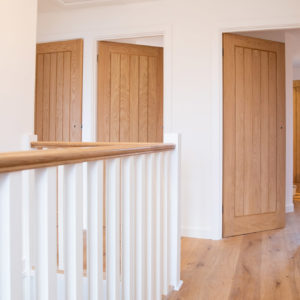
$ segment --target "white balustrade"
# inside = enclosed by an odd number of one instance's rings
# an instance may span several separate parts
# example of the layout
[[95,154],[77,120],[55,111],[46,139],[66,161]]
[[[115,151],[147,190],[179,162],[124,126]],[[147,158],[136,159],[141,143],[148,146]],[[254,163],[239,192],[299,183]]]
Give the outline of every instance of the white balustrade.
[[[178,135],[167,135],[166,141],[176,144],[176,150],[161,151],[111,158],[37,169],[33,171],[24,171],[0,174],[0,300],[82,300],[133,300],[159,300],[173,289],[180,289],[180,257],[179,160]],[[86,243],[83,243],[83,232],[87,232]],[[86,168],[83,174],[83,163]]]

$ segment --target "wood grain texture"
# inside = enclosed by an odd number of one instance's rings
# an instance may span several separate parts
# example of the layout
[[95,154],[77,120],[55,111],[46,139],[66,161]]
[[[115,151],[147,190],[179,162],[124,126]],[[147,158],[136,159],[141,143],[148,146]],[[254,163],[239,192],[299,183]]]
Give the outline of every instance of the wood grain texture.
[[148,57],[144,56],[140,56],[139,69],[139,142],[144,142],[148,141]]
[[120,141],[120,54],[111,53],[111,88],[110,121],[110,141],[112,142],[116,142]]
[[71,53],[69,52],[64,52],[63,69],[63,100],[63,119],[62,117],[63,122],[62,126],[63,132],[63,141],[70,141],[70,133],[71,129],[70,127],[72,126],[70,122],[70,107],[71,85]]
[[38,137],[42,138],[43,132],[43,92],[44,66],[43,59],[44,61],[44,56],[40,54],[37,54],[36,59],[36,80],[35,105],[35,132],[38,136]]
[[[269,84],[268,77],[269,73],[268,52],[262,50],[261,55],[261,115],[264,116],[261,120],[260,128],[261,134],[261,142],[260,146],[261,158],[261,177],[262,179],[260,184],[261,192],[261,199],[270,199],[269,194],[269,190],[272,191],[272,186],[270,185],[269,166],[269,127],[269,99]],[[269,201],[261,201],[261,212],[266,212],[270,211]],[[274,105],[270,105],[271,109]],[[275,176],[272,177],[275,178]]]
[[242,216],[244,213],[244,201],[240,201],[244,198],[244,183],[245,179],[244,174],[245,163],[244,165],[245,145],[245,128],[244,130],[245,124],[244,120],[245,116],[245,102],[243,101],[244,95],[244,82],[243,78],[244,72],[244,49],[240,47],[235,48],[236,54],[236,58],[237,62],[235,66],[236,77],[237,83],[235,88],[236,98],[236,126],[242,130],[236,130],[236,143],[241,146],[236,148],[236,170],[235,177],[236,175],[235,194],[235,216]]
[[56,91],[57,95],[56,102],[56,141],[63,141],[63,105],[64,101],[63,94],[64,80],[63,82],[64,74],[64,64],[63,66],[64,59],[64,55],[61,51],[61,53],[57,53],[57,84]]
[[55,53],[51,53],[50,56],[50,99],[49,124],[49,140],[56,140],[56,114],[57,94],[57,86],[56,88],[57,80],[57,54]]
[[105,142],[162,142],[163,138],[163,48],[128,44],[107,42],[98,42],[98,120],[97,131],[98,141]]
[[224,101],[223,134],[224,138],[223,147],[223,204],[224,208],[223,221],[223,235],[227,236],[278,228],[284,226],[285,203],[284,205],[285,173],[285,88],[284,44],[230,34],[224,34],[223,38],[224,56],[223,66],[224,70]]
[[44,64],[43,85],[43,117],[42,115],[43,123],[43,140],[49,140],[49,133],[50,127],[49,129],[50,117],[50,67],[50,54],[45,54],[44,57]]
[[173,292],[167,300],[238,300],[242,299],[249,300],[269,300],[274,299],[283,300],[300,300],[300,226],[300,203],[295,203],[295,213],[287,213],[287,226],[283,229],[261,232],[228,238],[218,241],[186,238],[182,238],[181,278],[184,284],[179,292]]
[[129,87],[130,79],[130,62],[129,64],[130,57],[127,55],[123,54],[121,55],[120,80],[120,130],[119,128],[120,134],[120,142],[124,142],[128,141],[128,137],[130,137],[130,85]]
[[101,47],[98,44],[98,92],[97,115],[97,133],[98,141],[106,142],[110,142],[110,122],[111,108],[110,110],[111,102],[111,61],[109,49],[108,47]]
[[130,139],[129,137],[130,142],[140,141],[139,140],[139,86],[139,56],[133,54],[130,58],[130,113]]
[[[269,121],[269,145],[268,157],[269,167],[269,186],[268,211],[275,211],[276,209],[277,203],[276,199],[277,195],[277,190],[274,188],[277,184],[277,173],[281,171],[282,165],[277,165],[277,158],[280,153],[285,156],[285,151],[280,143],[278,150],[277,147],[277,142],[278,132],[281,126],[284,128],[285,121],[283,116],[283,120],[277,119],[277,106],[277,102],[281,103],[285,96],[283,95],[277,95],[277,91],[283,87],[281,81],[278,89],[276,80],[278,72],[276,64],[277,59],[274,53],[269,53],[269,115],[268,113]],[[283,180],[285,176],[285,172],[283,172],[282,177],[278,180]],[[282,112],[278,112],[280,115],[286,111],[284,107]],[[278,194],[282,197],[282,193]],[[284,80],[282,77],[280,81]],[[280,68],[284,70],[284,67]]]
[[82,71],[83,49],[83,40],[72,40],[68,41],[37,44],[36,87],[35,124],[35,132],[38,136],[38,140],[51,141],[81,141],[82,109]]
[[153,57],[150,57],[148,61],[148,71],[149,75],[148,82],[149,80],[148,89],[148,114],[147,119],[148,127],[148,131],[147,135],[148,137],[147,141],[150,142],[155,142],[157,138],[157,123],[159,115],[158,113],[157,92],[157,58]]
[[[252,50],[250,49],[245,49],[245,58],[244,62],[245,70],[244,76],[245,100],[245,121],[244,119],[245,126],[245,130],[243,133],[245,136],[245,153],[244,157],[245,163],[245,180],[245,187],[244,192],[245,196],[244,203],[244,214],[251,214],[251,203],[254,197],[255,187],[252,190],[252,184],[256,181],[254,176],[255,170],[252,164],[255,158],[253,154],[254,154],[253,139],[252,139],[254,135],[253,130],[253,106],[252,101],[253,93],[253,81]],[[235,131],[237,131],[240,129],[236,126]],[[241,145],[236,144],[236,148]]]

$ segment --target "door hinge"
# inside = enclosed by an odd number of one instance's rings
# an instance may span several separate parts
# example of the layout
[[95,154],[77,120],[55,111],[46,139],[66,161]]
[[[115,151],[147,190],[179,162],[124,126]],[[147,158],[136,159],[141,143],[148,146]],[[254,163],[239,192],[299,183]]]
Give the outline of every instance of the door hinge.
[[224,212],[224,205],[222,205],[222,215]]
[[224,58],[224,48],[222,48],[222,55]]
[[98,53],[97,56],[97,62],[98,64],[99,55]]

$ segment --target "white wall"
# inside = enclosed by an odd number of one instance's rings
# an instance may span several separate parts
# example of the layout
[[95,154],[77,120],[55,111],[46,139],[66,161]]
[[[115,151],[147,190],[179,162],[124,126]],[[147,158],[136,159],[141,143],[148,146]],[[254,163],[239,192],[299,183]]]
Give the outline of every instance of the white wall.
[[270,40],[273,41],[285,43],[285,30],[267,30],[265,31],[255,31],[243,32],[239,32],[237,33],[246,36],[257,38]]
[[287,143],[286,152],[286,211],[289,212],[294,210],[293,195],[293,133],[293,60],[294,50],[296,46],[289,32],[286,32],[285,37],[285,52],[286,58],[285,62],[286,74],[286,145]]
[[300,2],[292,0],[283,1],[265,0],[242,1],[234,0],[225,1],[221,0],[208,1],[190,0],[162,0],[154,2],[126,5],[57,11],[39,14],[38,23],[38,41],[83,37],[85,42],[84,67],[84,123],[85,137],[90,140],[94,139],[95,113],[95,71],[96,39],[126,38],[128,33],[154,36],[160,33],[164,34],[165,64],[165,132],[178,132],[182,134],[182,186],[181,190],[183,234],[196,237],[220,238],[222,225],[222,62],[221,49],[222,43],[221,32],[266,29],[273,27],[281,28],[292,27],[300,23]]
[[19,150],[22,146],[22,138],[24,134],[32,134],[34,129],[34,94],[35,60],[36,29],[37,9],[37,0],[1,0],[0,5],[0,34],[1,38],[0,55],[0,152],[4,151]]
[[300,80],[300,67],[295,67],[294,65],[293,70],[293,79],[296,80]]
[[151,46],[158,47],[162,47],[164,46],[164,42],[162,34],[157,36],[138,37],[132,38],[114,39],[108,41],[123,43],[126,43],[140,45]]

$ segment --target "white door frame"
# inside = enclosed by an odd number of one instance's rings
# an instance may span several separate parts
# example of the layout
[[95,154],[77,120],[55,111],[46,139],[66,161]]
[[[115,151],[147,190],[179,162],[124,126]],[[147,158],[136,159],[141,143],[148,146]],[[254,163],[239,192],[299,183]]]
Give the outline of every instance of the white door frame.
[[97,135],[96,130],[97,126],[96,122],[97,118],[97,63],[98,41],[112,40],[117,39],[147,37],[160,35],[164,37],[164,82],[163,123],[164,133],[170,133],[173,129],[173,116],[172,93],[172,26],[168,25],[154,25],[154,26],[135,28],[118,28],[103,30],[95,30],[73,33],[66,33],[51,35],[47,35],[37,41],[39,43],[82,38],[84,42],[83,75],[83,101],[82,114],[83,124],[82,141],[96,141]]
[[[212,139],[212,148],[214,159],[212,163],[212,168],[213,178],[215,178],[215,188],[212,192],[212,196],[215,201],[212,208],[213,216],[213,222],[212,239],[222,239],[223,215],[222,211],[223,197],[223,74],[222,37],[223,33],[247,32],[252,31],[279,30],[300,29],[300,22],[293,22],[285,24],[280,23],[268,25],[246,26],[220,26],[213,42],[212,75],[212,108],[215,113],[212,119],[212,126],[213,130]],[[286,199],[292,195],[293,175],[286,173]],[[286,138],[286,159],[290,154],[293,158],[293,141]],[[286,117],[286,132],[293,131],[293,121]],[[286,99],[286,113],[293,110],[293,102]],[[286,160],[286,169],[292,170],[293,166],[287,165],[291,162],[287,159]],[[294,210],[290,207],[286,207],[287,213]]]

